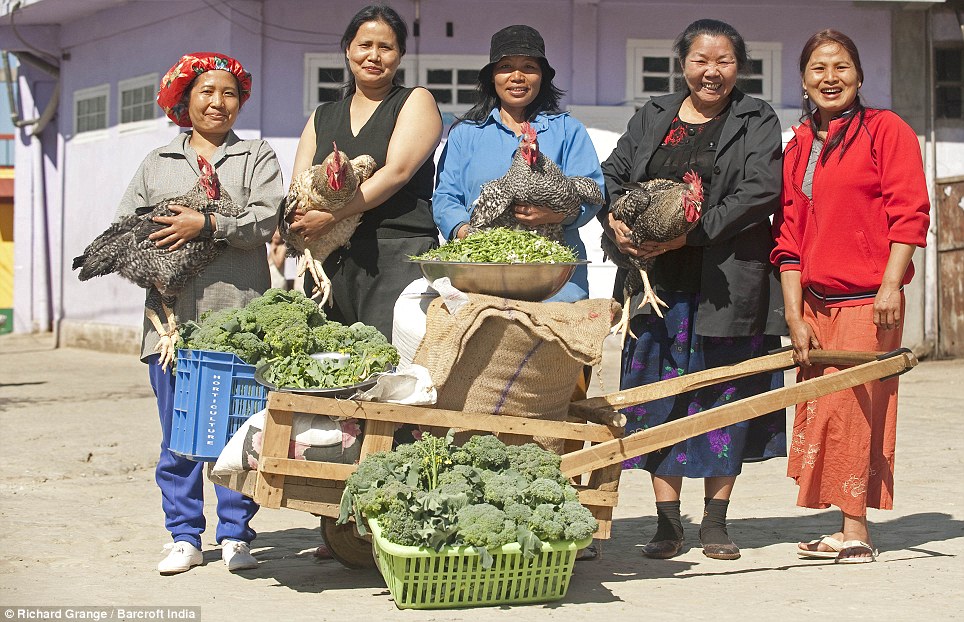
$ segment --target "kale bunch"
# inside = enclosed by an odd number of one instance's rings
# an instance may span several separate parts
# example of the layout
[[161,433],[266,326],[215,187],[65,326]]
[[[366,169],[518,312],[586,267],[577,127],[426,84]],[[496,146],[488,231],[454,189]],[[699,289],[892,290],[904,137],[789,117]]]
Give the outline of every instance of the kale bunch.
[[579,503],[577,492],[560,471],[560,457],[532,443],[520,446],[507,446],[493,435],[476,435],[460,447],[452,447],[452,432],[444,439],[425,433],[416,442],[368,456],[347,480],[338,521],[341,525],[354,516],[360,532],[365,533],[365,519],[377,519],[384,537],[397,544],[430,547],[438,551],[444,546],[472,546],[479,553],[483,567],[490,567],[492,559],[489,549],[514,542],[519,542],[524,556],[531,557],[540,551],[544,541],[583,540],[592,536],[599,527],[590,511]]

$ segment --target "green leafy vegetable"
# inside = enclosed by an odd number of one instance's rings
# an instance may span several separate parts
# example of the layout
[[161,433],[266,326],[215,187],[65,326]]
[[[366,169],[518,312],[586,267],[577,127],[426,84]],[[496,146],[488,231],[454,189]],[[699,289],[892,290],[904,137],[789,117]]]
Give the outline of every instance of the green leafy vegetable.
[[599,526],[590,511],[578,502],[578,494],[559,469],[560,457],[533,444],[508,447],[492,435],[474,436],[459,449],[451,445],[452,434],[443,439],[426,433],[414,443],[368,456],[346,482],[338,522],[344,523],[353,516],[360,532],[365,533],[365,517],[378,519],[384,537],[394,543],[411,546],[427,546],[438,550],[447,545],[475,547],[485,568],[493,562],[487,549],[514,542],[520,543],[524,557],[531,557],[541,549],[543,541],[580,540],[590,537]]
[[531,231],[494,228],[473,233],[462,239],[452,241],[420,255],[411,257],[416,260],[428,260],[454,262],[492,263],[564,263],[580,261],[572,249]]
[[[328,320],[316,304],[299,292],[272,288],[244,307],[205,313],[199,322],[185,322],[180,328],[182,339],[178,347],[234,353],[250,365],[271,364],[264,374],[266,380],[277,386],[296,388],[330,388],[355,385],[399,362],[398,352],[376,328],[360,323],[347,326]],[[317,352],[335,352],[350,355],[346,364],[337,366],[315,360],[308,355]]]

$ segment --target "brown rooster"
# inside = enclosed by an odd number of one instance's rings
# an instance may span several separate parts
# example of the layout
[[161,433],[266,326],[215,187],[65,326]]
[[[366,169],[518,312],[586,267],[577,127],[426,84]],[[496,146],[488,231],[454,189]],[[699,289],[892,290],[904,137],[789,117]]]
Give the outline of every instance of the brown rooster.
[[[324,236],[307,244],[301,235],[290,230],[290,217],[296,211],[320,210],[334,212],[347,205],[354,196],[360,184],[370,177],[377,165],[370,155],[361,155],[351,160],[333,144],[333,151],[321,164],[310,167],[293,179],[289,189],[285,214],[280,231],[293,256],[301,255],[298,267],[298,276],[302,277],[307,269],[316,283],[312,297],[321,296],[320,306],[331,300],[331,283],[323,268],[323,262],[334,251],[347,244],[360,222],[362,214],[352,215],[340,221]],[[303,289],[302,279],[296,278],[296,288]]]
[[[610,210],[614,218],[625,223],[631,232],[630,236],[634,244],[638,245],[648,241],[666,242],[685,234],[694,228],[701,215],[703,196],[702,180],[693,170],[683,175],[683,182],[661,179],[625,185],[626,192],[614,201]],[[601,244],[603,252],[618,266],[630,269],[624,284],[624,305],[621,320],[614,328],[614,332],[622,332],[624,340],[629,330],[629,306],[632,296],[643,290],[644,295],[639,305],[651,304],[656,314],[663,317],[659,306],[667,306],[655,293],[650,283],[647,272],[653,260],[623,254],[609,237],[603,233]]]
[[[479,197],[473,206],[468,232],[501,227],[516,229],[524,228],[515,217],[512,209],[514,204],[526,204],[547,207],[557,213],[563,213],[568,217],[577,213],[582,204],[602,205],[604,200],[599,185],[589,177],[565,176],[559,166],[540,152],[535,131],[529,123],[523,123],[519,147],[514,154],[509,170],[503,177],[484,184]],[[544,236],[559,242],[563,240],[562,224],[558,223],[537,226],[531,229]]]
[[[80,269],[79,280],[85,281],[91,278],[116,272],[121,276],[148,291],[144,312],[161,337],[155,349],[161,354],[160,363],[164,369],[174,359],[174,345],[178,341],[177,323],[173,309],[177,296],[189,281],[200,273],[227,245],[227,240],[197,237],[176,250],[158,246],[147,236],[168,226],[154,222],[155,217],[176,215],[169,209],[169,205],[181,205],[205,214],[216,213],[236,219],[242,210],[221,187],[213,165],[199,155],[197,159],[201,174],[194,186],[184,195],[161,201],[156,205],[137,209],[134,214],[123,217],[98,236],[72,264],[73,269]],[[167,329],[162,325],[160,314],[167,320]]]

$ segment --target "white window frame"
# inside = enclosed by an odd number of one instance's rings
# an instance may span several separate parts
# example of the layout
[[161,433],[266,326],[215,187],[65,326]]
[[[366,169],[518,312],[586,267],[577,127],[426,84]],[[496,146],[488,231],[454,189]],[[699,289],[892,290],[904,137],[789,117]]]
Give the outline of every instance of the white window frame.
[[[346,75],[349,70],[345,65],[345,53],[305,53],[304,60],[303,105],[304,113],[306,117],[311,115],[320,103],[317,97],[317,90],[320,85],[315,78],[319,67],[335,67],[344,68]],[[399,67],[405,71],[406,86],[411,86],[411,82],[416,72],[416,64],[411,58],[403,57]],[[344,83],[324,83],[325,87],[340,88]]]
[[[92,87],[75,90],[73,96],[73,120],[74,136],[81,136],[98,137],[106,134],[109,127],[110,97],[110,84],[103,84]],[[100,128],[93,130],[78,131],[79,121],[78,109],[80,102],[97,98],[102,96],[105,97],[104,116],[104,128]]]
[[[672,49],[674,41],[666,39],[627,39],[626,50],[626,101],[641,106],[652,97],[673,92],[673,77],[682,74]],[[762,74],[752,74],[744,77],[762,78],[762,93],[753,95],[772,103],[779,101],[781,93],[781,72],[782,42],[747,42],[750,59],[761,61],[763,68]],[[670,91],[646,91],[643,87],[643,57],[653,57],[664,57],[669,59],[670,71],[666,76],[669,80]]]
[[157,73],[153,73],[118,81],[117,114],[117,123],[121,131],[137,130],[154,126],[157,115],[158,108],[154,97],[144,103],[150,103],[151,107],[150,114],[147,118],[135,121],[123,122],[123,98],[124,92],[149,88],[156,95],[159,79]]
[[[467,70],[476,73],[489,62],[487,55],[448,55],[426,54],[418,56],[418,85],[428,88],[435,89],[446,88],[441,85],[428,83],[428,72],[434,70],[453,70],[453,80],[459,70]],[[457,100],[457,93],[459,86],[464,88],[470,85],[459,85],[452,83],[449,88],[453,91],[453,103],[449,104],[438,103],[440,113],[450,113],[457,116],[465,113],[471,108],[471,104],[460,104]],[[477,82],[473,81],[471,87],[474,91]]]

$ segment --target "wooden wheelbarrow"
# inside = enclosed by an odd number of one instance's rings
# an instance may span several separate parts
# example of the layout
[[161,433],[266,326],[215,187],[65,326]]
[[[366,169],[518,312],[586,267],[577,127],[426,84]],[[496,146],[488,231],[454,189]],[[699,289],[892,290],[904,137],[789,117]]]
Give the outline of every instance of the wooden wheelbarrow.
[[263,507],[299,509],[320,516],[323,539],[334,557],[348,567],[373,567],[370,545],[351,525],[335,525],[345,480],[357,467],[353,465],[287,459],[293,412],[366,419],[360,457],[390,449],[397,424],[430,425],[521,437],[544,436],[563,439],[577,448],[562,455],[562,473],[576,480],[581,502],[593,512],[600,525],[595,537],[603,540],[610,536],[613,509],[618,501],[618,483],[623,461],[716,429],[848,388],[902,374],[918,364],[915,355],[905,348],[889,353],[811,350],[811,362],[839,369],[826,375],[708,410],[623,437],[624,418],[619,409],[746,376],[795,368],[789,347],[758,358],[571,403],[568,421],[548,421],[419,407],[314,397],[289,393],[269,392],[262,450],[258,471],[212,480],[250,496]]

